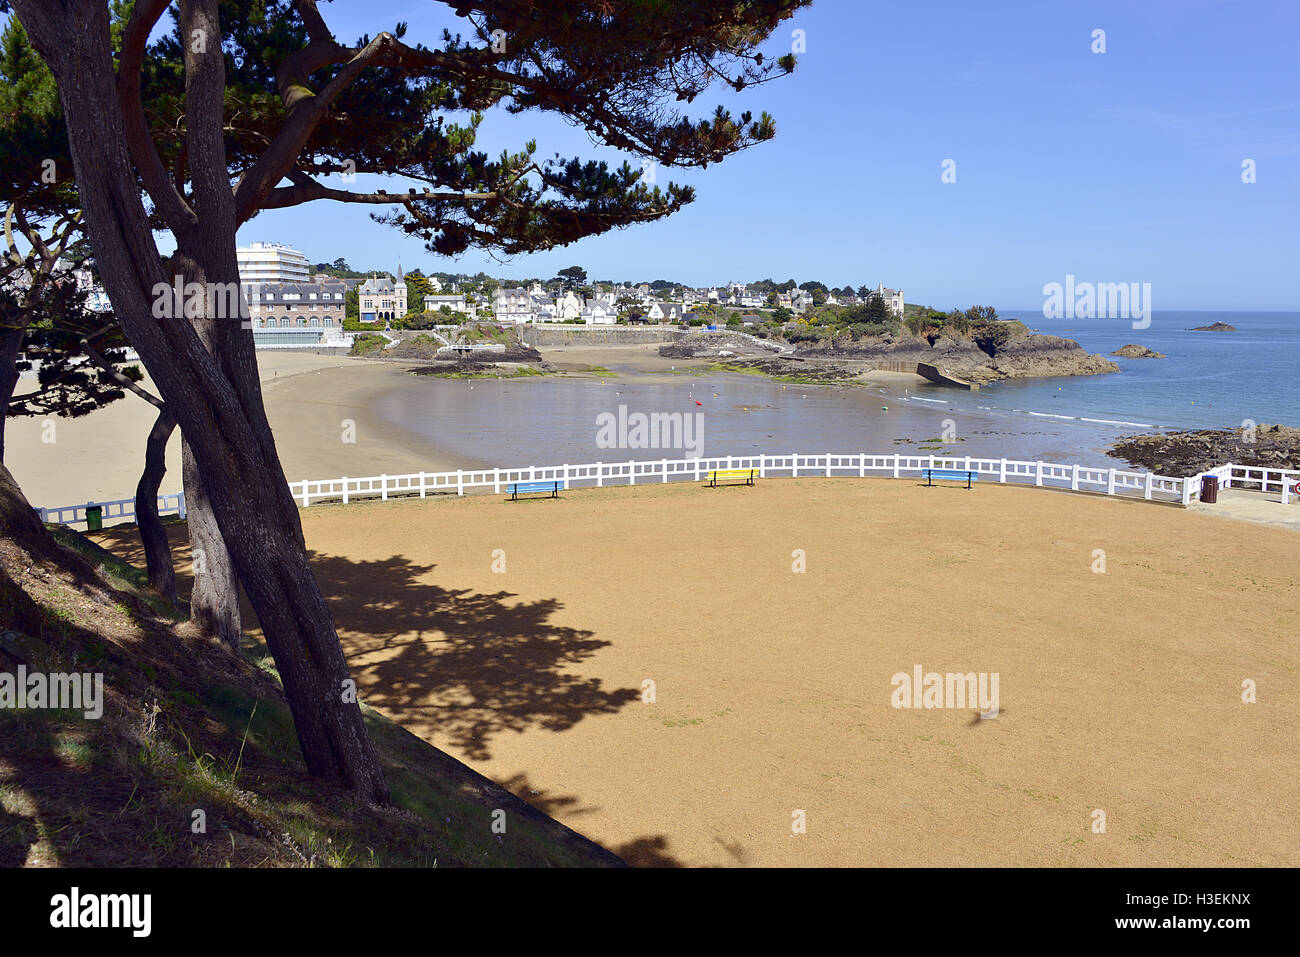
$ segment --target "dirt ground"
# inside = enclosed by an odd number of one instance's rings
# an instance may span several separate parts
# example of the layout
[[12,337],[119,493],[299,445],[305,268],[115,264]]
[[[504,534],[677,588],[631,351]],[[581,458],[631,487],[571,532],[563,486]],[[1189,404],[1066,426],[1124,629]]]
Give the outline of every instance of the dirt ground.
[[[1300,536],[1292,531],[1221,520],[1169,507],[1025,488],[925,488],[906,480],[772,479],[751,488],[675,485],[566,492],[561,499],[510,503],[494,496],[312,507],[302,512],[306,539],[365,701],[606,847],[632,845],[632,863],[693,866],[912,865],[1297,865],[1300,861],[1300,758],[1295,742],[1300,703]],[[917,665],[928,671],[998,673],[1000,713],[982,721],[974,709],[895,709],[890,678]],[[1257,703],[1242,703],[1245,680],[1255,683]],[[653,681],[654,703],[643,701],[645,680]]]

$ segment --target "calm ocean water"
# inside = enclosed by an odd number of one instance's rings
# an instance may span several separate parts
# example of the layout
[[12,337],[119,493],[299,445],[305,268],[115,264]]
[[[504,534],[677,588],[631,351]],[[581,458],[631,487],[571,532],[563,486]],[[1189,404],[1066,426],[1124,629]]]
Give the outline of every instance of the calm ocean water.
[[[1026,380],[997,383],[972,396],[976,404],[1002,409],[1127,421],[1162,428],[1184,429],[1240,427],[1243,420],[1300,426],[1300,313],[1240,312],[1154,312],[1148,329],[1134,329],[1128,320],[1048,320],[1038,311],[1023,310],[1004,313],[1043,333],[1075,339],[1089,352],[1107,354],[1127,343],[1137,343],[1167,355],[1165,359],[1115,359],[1121,370],[1119,374],[1063,379]],[[1186,330],[1220,321],[1236,326],[1237,332],[1191,332]]]
[[[952,429],[958,437],[950,454],[1115,465],[1104,450],[1122,436],[1150,430],[1239,427],[1244,419],[1300,426],[1300,313],[1157,312],[1148,329],[1134,330],[1127,320],[1050,320],[1025,310],[1020,315],[1032,329],[1076,339],[1090,352],[1107,353],[1132,341],[1168,355],[1164,360],[1118,360],[1119,374],[997,383],[973,393],[916,383],[868,388],[788,386],[754,375],[632,375],[615,379],[444,380],[411,375],[377,400],[374,411],[407,434],[412,445],[471,468],[688,457],[682,450],[602,448],[598,439],[600,417],[626,406],[628,412],[702,414],[703,455],[803,452],[907,452]],[[1185,329],[1222,320],[1238,328],[1232,333],[1189,332]]]

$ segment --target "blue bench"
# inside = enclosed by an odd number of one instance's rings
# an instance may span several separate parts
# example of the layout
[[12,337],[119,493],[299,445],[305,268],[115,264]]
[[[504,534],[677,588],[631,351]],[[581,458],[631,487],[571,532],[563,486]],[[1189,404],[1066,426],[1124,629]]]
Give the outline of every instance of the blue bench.
[[934,480],[967,481],[966,488],[971,488],[973,482],[978,480],[978,473],[974,471],[951,469],[933,469],[927,468],[922,470],[923,477],[927,479],[926,486],[932,486]]
[[511,501],[517,500],[519,495],[535,493],[550,493],[549,497],[558,498],[558,492],[566,487],[566,483],[562,480],[543,481],[509,483],[506,487],[506,491],[511,497]]

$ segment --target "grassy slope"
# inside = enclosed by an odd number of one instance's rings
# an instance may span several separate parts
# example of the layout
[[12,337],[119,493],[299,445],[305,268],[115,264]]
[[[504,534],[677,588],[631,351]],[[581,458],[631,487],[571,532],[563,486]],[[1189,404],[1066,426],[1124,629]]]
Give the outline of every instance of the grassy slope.
[[[393,808],[361,807],[346,794],[306,776],[286,702],[270,660],[262,651],[239,660],[175,621],[182,616],[143,588],[143,573],[65,527],[51,531],[65,548],[57,561],[35,559],[11,540],[0,538],[0,578],[0,671],[91,671],[104,673],[105,714],[96,722],[78,712],[0,710],[0,866],[611,866],[622,861],[364,706],[365,718],[393,793]],[[493,810],[505,809],[506,834],[492,834]],[[206,813],[206,833],[192,833],[193,810]],[[24,620],[29,633],[6,630]]]

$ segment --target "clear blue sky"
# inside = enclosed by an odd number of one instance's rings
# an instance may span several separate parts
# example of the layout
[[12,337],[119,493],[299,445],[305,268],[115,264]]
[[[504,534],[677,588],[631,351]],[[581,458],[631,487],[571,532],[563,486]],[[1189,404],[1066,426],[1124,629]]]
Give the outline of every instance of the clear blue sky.
[[[789,50],[791,29],[805,30],[807,48],[794,75],[738,95],[725,90],[696,101],[705,114],[717,103],[776,116],[778,136],[705,171],[659,171],[659,177],[697,186],[697,201],[675,217],[584,241],[562,250],[498,261],[474,250],[455,260],[436,259],[416,240],[371,222],[365,207],[325,203],[263,214],[242,229],[238,239],[286,242],[317,262],[343,257],[355,268],[416,268],[523,278],[581,264],[592,278],[677,280],[697,285],[766,278],[902,287],[908,300],[943,308],[982,303],[1008,308],[1040,305],[1043,285],[1073,275],[1093,282],[1150,282],[1155,309],[1300,309],[1296,278],[1300,200],[1300,4],[1295,0],[933,1],[898,3],[822,0],[772,37],[773,53]],[[444,4],[430,0],[351,0],[322,7],[342,40],[409,22],[409,36],[436,45],[441,26],[456,21]],[[542,156],[556,152],[620,162],[623,157],[554,117],[511,117],[498,110],[485,121],[479,142],[491,154],[536,136]],[[1105,29],[1107,53],[1091,53],[1093,30]],[[1257,183],[1242,184],[1242,161],[1257,163]],[[956,183],[940,182],[945,159],[956,161]]]

